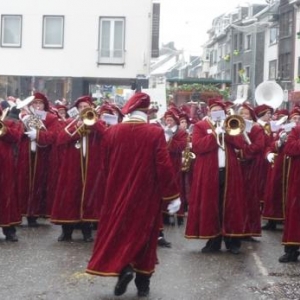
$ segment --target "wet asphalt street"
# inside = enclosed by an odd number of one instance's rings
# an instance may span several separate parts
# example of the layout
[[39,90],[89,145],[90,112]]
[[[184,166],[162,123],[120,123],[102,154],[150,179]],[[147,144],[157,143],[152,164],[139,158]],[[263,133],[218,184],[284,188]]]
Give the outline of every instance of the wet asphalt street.
[[[166,227],[165,232],[167,240],[172,242],[172,249],[162,248],[158,249],[159,264],[152,278],[150,289],[150,296],[145,299],[158,300],[179,300],[234,299],[242,300],[269,299],[300,299],[300,263],[280,264],[277,258],[284,253],[281,244],[282,229],[275,232],[264,232],[258,243],[243,242],[241,254],[237,255],[229,253],[224,249],[219,253],[213,254],[201,254],[201,248],[205,245],[205,241],[195,240],[186,240],[183,235],[184,227]],[[0,233],[0,300],[81,300],[142,299],[137,298],[135,284],[131,282],[125,295],[118,297],[112,296],[116,278],[107,278],[88,275],[84,272],[92,250],[92,243],[83,243],[80,231],[75,231],[72,242],[56,242],[60,232],[60,226],[51,225],[47,220],[39,220],[41,226],[37,228],[28,228],[26,222],[16,230],[20,241],[16,243],[6,242]]]

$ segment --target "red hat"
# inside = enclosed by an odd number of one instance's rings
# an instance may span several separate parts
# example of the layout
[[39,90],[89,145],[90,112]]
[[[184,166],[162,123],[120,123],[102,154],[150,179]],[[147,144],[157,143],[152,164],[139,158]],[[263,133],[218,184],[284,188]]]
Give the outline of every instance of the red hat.
[[295,116],[298,115],[300,116],[300,107],[296,106],[295,106],[290,113],[289,116],[290,119]]
[[64,105],[57,105],[53,107],[56,108],[58,110],[59,110],[63,109],[67,111],[69,109]]
[[277,120],[278,119],[279,119],[285,116],[289,116],[289,113],[287,109],[277,109],[274,114]]
[[128,114],[131,113],[136,110],[147,112],[148,109],[150,105],[150,97],[148,94],[140,92],[136,93],[127,101],[125,105],[122,109],[122,113],[124,114]]
[[189,106],[185,104],[184,104],[180,106],[180,110],[185,113],[189,116],[191,114],[191,110],[190,106]]
[[179,115],[177,112],[177,110],[173,108],[171,108],[167,110],[164,115],[164,118],[170,117],[173,118],[177,125],[179,125],[180,124]]
[[182,111],[179,115],[179,121],[183,119],[186,120],[186,121],[189,126],[190,122],[191,122],[189,117],[187,113],[183,112]]
[[43,94],[39,92],[35,92],[37,93],[34,93],[34,98],[35,96],[34,100],[40,100],[44,103],[44,107],[45,111],[48,111],[49,109],[49,102],[46,96]]
[[91,106],[93,106],[93,102],[91,97],[87,95],[86,96],[82,96],[77,99],[74,105],[75,106],[78,108],[79,104],[82,102],[88,103]]
[[224,111],[226,109],[226,105],[225,104],[222,100],[222,98],[212,98],[210,99],[209,99],[208,103],[209,109],[211,109],[216,106],[220,106]]
[[251,117],[253,121],[256,121],[257,119],[255,112],[253,108],[250,104],[244,103],[243,103],[241,107],[247,109],[250,113]]
[[272,114],[273,112],[274,111],[272,107],[265,104],[261,104],[263,105],[260,105],[254,108],[255,113],[258,118],[259,118],[265,115],[267,111],[271,111]]
[[235,105],[232,101],[228,101],[228,100],[224,102],[225,106],[225,109],[228,109],[234,106]]
[[100,115],[104,113],[113,115],[114,113],[112,108],[108,103],[104,103],[100,108],[99,113]]
[[112,103],[110,103],[111,109],[112,107],[113,112],[116,112],[120,115],[118,116],[124,117],[124,115],[121,110],[116,104]]

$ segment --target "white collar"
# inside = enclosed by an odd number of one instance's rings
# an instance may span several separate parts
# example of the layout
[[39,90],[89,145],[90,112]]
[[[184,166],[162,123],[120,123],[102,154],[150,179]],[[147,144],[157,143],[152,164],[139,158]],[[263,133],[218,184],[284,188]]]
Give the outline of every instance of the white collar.
[[264,126],[268,123],[260,119],[258,119],[257,122],[258,123],[263,126]]
[[148,115],[145,113],[141,111],[133,111],[133,112],[129,114],[127,121],[134,120],[138,119],[139,120],[143,121],[147,123],[148,121]]

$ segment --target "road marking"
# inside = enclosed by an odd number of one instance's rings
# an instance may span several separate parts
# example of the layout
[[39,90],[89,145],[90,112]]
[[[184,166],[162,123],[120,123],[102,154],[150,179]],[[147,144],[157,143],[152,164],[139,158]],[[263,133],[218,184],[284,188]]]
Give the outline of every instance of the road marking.
[[263,276],[268,276],[268,272],[266,268],[264,267],[260,258],[256,253],[252,253],[253,256],[256,264],[260,272]]

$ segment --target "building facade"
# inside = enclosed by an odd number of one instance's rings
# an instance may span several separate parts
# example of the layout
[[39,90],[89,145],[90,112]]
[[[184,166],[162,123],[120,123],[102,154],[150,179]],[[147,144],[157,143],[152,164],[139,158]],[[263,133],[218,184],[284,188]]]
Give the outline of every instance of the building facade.
[[[145,78],[149,75],[151,55],[158,55],[154,48],[158,47],[159,5],[151,0],[104,1],[94,0],[87,1],[77,0],[70,1],[48,0],[43,1],[33,0],[11,0],[2,2],[1,6],[0,75],[0,98],[5,98],[10,95],[23,99],[36,91],[44,92],[51,101],[63,98],[71,101],[84,94],[89,94],[97,96],[112,92],[121,87],[129,88],[137,83],[137,78]],[[155,17],[152,16],[155,9]]]

